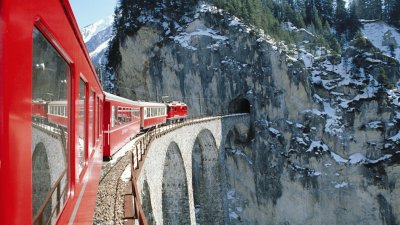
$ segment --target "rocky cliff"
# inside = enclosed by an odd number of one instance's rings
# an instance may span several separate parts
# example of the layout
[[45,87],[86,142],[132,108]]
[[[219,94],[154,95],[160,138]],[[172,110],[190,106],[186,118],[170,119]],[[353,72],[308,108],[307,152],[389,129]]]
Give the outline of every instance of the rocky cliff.
[[282,225],[313,224],[317,225],[346,224],[400,224],[400,114],[396,83],[400,76],[398,60],[383,54],[363,38],[352,41],[339,57],[326,49],[309,45],[314,35],[302,30],[295,30],[303,40],[296,45],[287,45],[273,40],[261,32],[222,11],[208,5],[203,5],[184,23],[174,23],[176,33],[167,36],[169,27],[154,20],[150,20],[138,29],[134,35],[126,37],[120,46],[121,62],[116,71],[114,84],[116,93],[127,98],[147,100],[182,100],[189,105],[191,115],[250,112],[253,120],[250,131],[238,128],[230,134],[225,153],[226,194],[229,201],[227,224],[277,224]]

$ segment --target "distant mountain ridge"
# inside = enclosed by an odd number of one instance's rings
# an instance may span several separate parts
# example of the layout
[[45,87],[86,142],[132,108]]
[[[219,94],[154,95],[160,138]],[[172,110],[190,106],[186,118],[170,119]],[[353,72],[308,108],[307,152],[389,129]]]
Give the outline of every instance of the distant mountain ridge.
[[81,33],[93,63],[96,67],[105,64],[106,60],[105,56],[105,52],[108,46],[109,41],[111,40],[112,30],[112,25],[114,20],[114,16],[109,16],[105,18],[97,21],[81,29]]

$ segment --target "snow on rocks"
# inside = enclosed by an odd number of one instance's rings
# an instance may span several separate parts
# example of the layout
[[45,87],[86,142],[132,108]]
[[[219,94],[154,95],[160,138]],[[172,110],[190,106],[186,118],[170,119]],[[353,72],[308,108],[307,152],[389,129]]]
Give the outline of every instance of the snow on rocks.
[[397,134],[387,139],[392,141],[394,142],[396,142],[400,141],[400,130]]
[[333,152],[331,152],[331,155],[334,160],[339,164],[345,164],[349,161],[345,159],[339,155]]
[[400,32],[395,28],[386,24],[386,23],[378,21],[363,21],[363,25],[362,32],[366,38],[370,40],[373,45],[382,51],[385,55],[396,58],[400,62]]
[[337,183],[334,187],[337,189],[348,187],[348,183],[346,182],[340,182],[342,183]]
[[268,129],[270,133],[271,133],[275,136],[277,137],[281,136],[281,135],[280,131],[274,128],[271,127]]
[[197,50],[197,48],[192,46],[191,45],[192,38],[196,36],[206,36],[211,38],[217,41],[213,44],[206,47],[209,48],[217,48],[227,40],[228,40],[228,37],[224,36],[218,34],[218,32],[210,28],[205,28],[207,29],[197,29],[196,31],[189,33],[183,32],[173,38],[175,42],[179,43],[182,47],[192,50]]
[[306,152],[315,152],[315,154],[317,154],[328,151],[329,150],[328,146],[321,141],[312,141],[312,142],[309,147],[307,151],[306,149]]
[[377,159],[370,159],[361,153],[353,153],[355,154],[350,155],[348,159],[346,159],[337,154],[333,152],[331,152],[331,155],[334,160],[339,164],[342,165],[346,164],[347,165],[358,165],[367,164],[365,165],[372,164],[376,164],[383,161],[389,160],[394,155],[390,154],[386,154]]

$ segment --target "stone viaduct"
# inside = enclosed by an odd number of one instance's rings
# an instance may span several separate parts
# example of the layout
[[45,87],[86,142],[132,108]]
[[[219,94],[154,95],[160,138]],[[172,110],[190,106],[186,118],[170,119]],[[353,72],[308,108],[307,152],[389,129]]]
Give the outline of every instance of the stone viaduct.
[[229,212],[227,206],[227,192],[224,186],[225,172],[224,165],[226,149],[232,148],[232,142],[239,141],[249,141],[250,136],[250,114],[237,114],[220,117],[214,120],[183,126],[154,140],[146,153],[146,159],[143,163],[140,174],[137,179],[136,185],[139,191],[139,198],[148,224],[222,224],[229,218]]

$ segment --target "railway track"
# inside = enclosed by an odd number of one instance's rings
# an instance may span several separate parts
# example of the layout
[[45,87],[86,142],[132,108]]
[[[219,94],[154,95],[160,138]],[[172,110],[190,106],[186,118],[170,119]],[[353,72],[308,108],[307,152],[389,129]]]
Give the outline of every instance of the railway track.
[[129,153],[127,152],[124,156],[104,163],[102,167],[102,171],[97,194],[96,205],[93,221],[94,224],[123,224],[123,203],[124,199],[123,197],[123,193],[127,186],[128,186],[129,182],[124,181],[121,177],[125,170],[127,166],[130,166],[130,162]]

